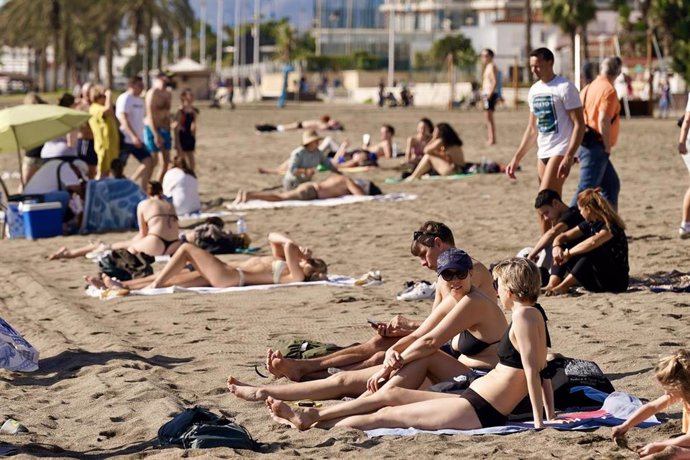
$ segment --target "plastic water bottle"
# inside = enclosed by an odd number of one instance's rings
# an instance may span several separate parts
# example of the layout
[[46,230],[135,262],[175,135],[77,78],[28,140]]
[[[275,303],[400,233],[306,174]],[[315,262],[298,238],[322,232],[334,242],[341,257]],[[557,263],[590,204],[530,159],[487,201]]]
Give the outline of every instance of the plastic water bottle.
[[487,160],[486,156],[482,156],[479,171],[481,173],[486,173],[487,171]]
[[246,223],[244,216],[240,216],[236,222],[237,230],[237,234],[242,234],[247,232],[247,228]]

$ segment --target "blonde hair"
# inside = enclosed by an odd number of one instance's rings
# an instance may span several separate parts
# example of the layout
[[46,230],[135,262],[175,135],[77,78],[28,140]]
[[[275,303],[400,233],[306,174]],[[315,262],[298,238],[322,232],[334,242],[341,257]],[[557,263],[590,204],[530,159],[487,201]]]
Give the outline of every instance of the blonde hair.
[[520,302],[531,303],[535,303],[539,297],[541,285],[541,274],[539,268],[530,260],[525,258],[515,257],[503,260],[493,267],[492,272],[495,278],[500,278],[503,284]]
[[327,266],[326,262],[321,259],[315,258],[311,258],[307,260],[307,264],[304,268],[305,281],[319,281],[327,279]]
[[601,195],[601,188],[589,188],[578,194],[577,203],[578,207],[587,208],[596,219],[604,221],[609,231],[611,231],[614,225],[623,230],[625,229],[625,225],[620,217],[605,198]]
[[661,358],[655,368],[655,375],[660,384],[665,388],[679,392],[686,403],[690,403],[690,351],[684,349],[680,349],[671,355],[667,356]]
[[103,85],[99,85],[97,84],[98,85],[93,85],[89,90],[89,97],[90,101],[95,102],[95,100],[99,97],[104,97],[105,95],[105,88]]

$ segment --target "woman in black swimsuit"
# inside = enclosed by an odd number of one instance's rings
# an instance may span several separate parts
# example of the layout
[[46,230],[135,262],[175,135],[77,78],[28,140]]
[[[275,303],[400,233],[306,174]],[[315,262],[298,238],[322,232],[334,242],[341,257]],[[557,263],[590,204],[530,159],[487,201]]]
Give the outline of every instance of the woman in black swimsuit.
[[194,97],[190,88],[185,88],[180,95],[181,105],[176,114],[174,126],[176,145],[178,156],[184,158],[187,164],[192,171],[196,171],[195,163],[196,129],[198,113],[198,109],[193,106]]
[[[501,339],[499,347],[499,364],[484,377],[474,381],[462,396],[398,388],[383,388],[370,396],[324,408],[294,408],[281,401],[268,398],[266,402],[275,419],[287,420],[299,428],[345,426],[366,430],[379,428],[412,427],[429,430],[446,429],[476,429],[484,427],[505,425],[508,415],[527,394],[532,402],[535,428],[543,427],[543,402],[546,403],[548,420],[553,417],[550,381],[546,379],[543,386],[540,371],[546,367],[547,349],[550,341],[544,311],[537,303],[541,280],[539,270],[534,263],[526,259],[516,258],[500,262],[494,269],[499,296],[504,307],[512,313],[512,323]],[[404,372],[408,366],[399,367],[391,366],[391,374]],[[411,356],[403,352],[401,362]]]
[[111,249],[127,249],[131,252],[142,252],[153,256],[172,255],[180,247],[178,219],[174,206],[164,198],[160,182],[151,181],[147,189],[149,198],[139,203],[137,207],[137,217],[139,233],[129,240],[114,243],[110,245],[103,243],[92,244],[73,250],[62,247],[55,253],[49,257],[50,260],[86,256],[90,253],[102,252]]
[[[298,400],[303,398],[326,399],[344,396],[356,397],[368,390],[374,391],[378,390],[379,379],[388,380],[387,387],[397,386],[418,389],[427,377],[436,382],[449,380],[458,375],[471,372],[471,368],[493,369],[497,362],[497,342],[505,332],[507,325],[504,315],[496,303],[495,297],[491,298],[472,285],[472,259],[464,251],[453,248],[442,253],[438,258],[437,272],[448,282],[450,292],[415,331],[402,338],[386,352],[385,364],[364,369],[341,372],[322,380],[270,386],[254,387],[243,384],[232,377],[227,380],[231,392],[240,398],[252,400],[265,399],[269,396],[291,400]],[[461,355],[459,360],[439,351],[440,347],[461,331],[467,331],[465,338],[466,351],[477,353],[473,355]]]

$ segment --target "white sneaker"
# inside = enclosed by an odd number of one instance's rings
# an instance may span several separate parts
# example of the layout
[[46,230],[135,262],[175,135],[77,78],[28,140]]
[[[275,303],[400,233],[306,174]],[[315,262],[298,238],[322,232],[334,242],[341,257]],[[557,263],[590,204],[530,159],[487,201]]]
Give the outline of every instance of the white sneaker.
[[680,240],[681,239],[690,239],[690,230],[688,230],[685,228],[681,226],[678,231]]
[[363,275],[353,283],[356,285],[361,287],[377,284],[381,284],[383,282],[381,274],[379,270],[373,270]]
[[397,296],[397,300],[406,301],[428,299],[434,298],[436,290],[436,282],[430,285],[425,282],[419,282],[410,290],[402,293]]

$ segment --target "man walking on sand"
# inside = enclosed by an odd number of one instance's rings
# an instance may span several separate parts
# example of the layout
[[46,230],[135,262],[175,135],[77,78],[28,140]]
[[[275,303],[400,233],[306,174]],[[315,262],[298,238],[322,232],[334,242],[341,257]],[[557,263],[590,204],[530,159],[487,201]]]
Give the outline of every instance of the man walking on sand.
[[145,99],[146,116],[144,122],[144,140],[146,147],[152,156],[158,153],[158,163],[160,167],[156,180],[162,183],[163,177],[167,171],[170,160],[170,150],[172,145],[170,125],[171,127],[171,95],[166,89],[167,79],[165,73],[159,73],[153,82],[152,88],[147,91]]
[[493,61],[494,57],[494,52],[490,49],[486,48],[481,53],[481,61],[484,66],[482,81],[482,95],[485,113],[485,119],[487,130],[487,145],[492,145],[496,144],[494,113],[496,104],[499,98],[497,90],[498,80],[498,74],[497,69]]
[[[539,190],[550,189],[561,195],[564,182],[568,175],[576,153],[582,141],[585,128],[582,105],[578,92],[574,85],[563,77],[555,74],[553,70],[554,56],[548,48],[539,48],[530,53],[530,69],[538,80],[530,89],[528,97],[530,112],[528,123],[520,144],[513,158],[506,168],[506,174],[514,180],[520,162],[527,152],[537,143],[538,147],[538,166]],[[548,229],[544,220],[539,219],[543,234]]]
[[120,131],[124,137],[121,147],[120,159],[124,165],[129,155],[134,155],[140,163],[131,179],[139,182],[140,186],[145,190],[150,179],[154,165],[152,154],[148,150],[143,144],[144,134],[144,125],[145,109],[144,102],[140,96],[143,90],[143,81],[141,77],[136,76],[129,79],[127,91],[121,94],[116,101],[116,115],[120,123]]

